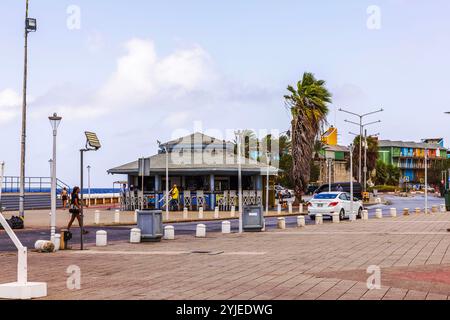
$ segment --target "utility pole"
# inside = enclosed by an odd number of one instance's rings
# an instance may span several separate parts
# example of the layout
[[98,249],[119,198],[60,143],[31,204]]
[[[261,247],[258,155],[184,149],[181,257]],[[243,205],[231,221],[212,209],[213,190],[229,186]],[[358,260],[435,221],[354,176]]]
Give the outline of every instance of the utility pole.
[[368,125],[381,122],[382,121],[379,121],[363,124],[363,119],[367,116],[385,111],[382,109],[376,111],[363,114],[359,114],[349,111],[340,108],[339,111],[355,116],[359,117],[359,123],[346,120],[344,121],[346,122],[354,124],[359,126],[360,130],[360,134],[359,153],[359,161],[358,182],[362,184],[362,145],[361,141],[363,134],[364,127],[368,126]]
[[239,233],[243,233],[243,222],[242,218],[243,212],[243,203],[242,198],[243,194],[242,189],[242,158],[241,160],[242,152],[242,138],[243,132],[241,131],[236,131],[235,134],[237,139],[238,163],[238,192],[239,214]]
[[28,54],[28,36],[29,32],[35,32],[37,29],[36,19],[29,18],[29,0],[26,0],[25,25],[25,30],[24,35],[25,39],[24,50],[24,63],[23,86],[22,116],[21,151],[20,166],[20,180],[19,203],[19,215],[23,220],[25,216],[24,211],[25,183],[25,172],[26,150],[26,125],[27,113],[26,115],[27,107],[27,76]]
[[428,214],[428,149],[425,149],[425,214]]

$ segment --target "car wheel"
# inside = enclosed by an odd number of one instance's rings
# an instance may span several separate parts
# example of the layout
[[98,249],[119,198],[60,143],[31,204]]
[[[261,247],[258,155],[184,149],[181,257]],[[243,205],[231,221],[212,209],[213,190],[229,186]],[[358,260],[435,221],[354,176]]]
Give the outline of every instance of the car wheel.
[[339,216],[339,218],[342,222],[345,218],[345,210],[343,209],[341,209]]
[[358,217],[358,219],[362,219],[362,213],[363,209],[360,207],[358,211],[357,219]]

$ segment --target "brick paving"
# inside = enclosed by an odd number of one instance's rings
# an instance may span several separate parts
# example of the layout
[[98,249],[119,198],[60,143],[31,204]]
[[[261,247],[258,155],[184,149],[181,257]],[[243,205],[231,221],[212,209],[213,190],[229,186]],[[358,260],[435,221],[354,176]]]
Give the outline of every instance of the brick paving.
[[[450,297],[450,234],[446,231],[450,226],[450,212],[429,215],[415,215],[335,224],[313,225],[300,229],[294,228],[257,233],[223,235],[218,233],[209,233],[207,238],[201,239],[185,235],[177,237],[175,241],[166,241],[133,245],[121,242],[115,242],[104,248],[89,247],[86,252],[68,251],[51,254],[29,253],[29,281],[43,281],[48,283],[49,299],[177,299],[194,300],[211,299],[216,300],[257,299],[261,300],[284,299],[313,300],[399,300],[444,300]],[[16,273],[16,254],[0,253],[1,266],[0,283],[15,281]],[[68,290],[66,268],[74,264],[81,268],[81,290],[75,291]],[[381,290],[371,290],[367,288],[367,266],[376,265],[381,268]]]

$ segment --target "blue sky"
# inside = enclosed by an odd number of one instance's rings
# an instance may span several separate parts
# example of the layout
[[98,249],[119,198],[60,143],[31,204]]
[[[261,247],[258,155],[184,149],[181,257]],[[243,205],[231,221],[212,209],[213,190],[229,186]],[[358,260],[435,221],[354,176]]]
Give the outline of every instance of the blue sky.
[[[449,118],[442,113],[450,108],[449,86],[450,26],[448,1],[391,0],[369,1],[182,1],[30,0],[30,15],[38,19],[39,31],[30,35],[28,151],[27,175],[48,176],[48,160],[51,156],[51,134],[47,116],[57,110],[64,118],[60,128],[58,177],[70,184],[78,184],[78,149],[83,146],[83,130],[97,131],[104,144],[103,150],[88,155],[87,161],[93,168],[93,183],[97,186],[107,186],[121,177],[107,177],[106,169],[156,152],[156,140],[169,140],[179,129],[194,130],[194,121],[202,121],[203,128],[222,131],[235,128],[272,129],[287,130],[290,120],[282,99],[287,85],[295,83],[304,71],[310,71],[326,81],[334,96],[329,121],[340,129],[340,143],[347,144],[352,140],[347,131],[358,129],[344,123],[345,115],[335,112],[338,107],[364,112],[382,107],[387,111],[368,120],[383,120],[382,124],[373,127],[369,132],[380,132],[383,139],[419,140],[426,137],[444,137],[450,142]],[[1,128],[0,159],[7,162],[7,174],[17,175],[20,145],[20,97],[22,81],[24,1],[2,0],[0,6],[0,122]],[[367,29],[367,7],[377,5],[381,11],[381,30]],[[69,30],[67,7],[77,5],[81,11],[81,29]]]

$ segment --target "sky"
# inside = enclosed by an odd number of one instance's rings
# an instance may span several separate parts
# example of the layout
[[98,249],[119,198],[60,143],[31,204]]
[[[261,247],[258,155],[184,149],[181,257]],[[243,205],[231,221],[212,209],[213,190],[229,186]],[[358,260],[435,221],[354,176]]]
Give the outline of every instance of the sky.
[[[38,19],[38,31],[29,35],[28,117],[26,176],[49,176],[49,160],[52,156],[52,134],[48,116],[56,112],[63,117],[58,133],[57,177],[71,186],[79,184],[79,151],[85,144],[84,131],[96,131],[104,147],[85,156],[85,164],[91,166],[93,187],[108,187],[124,177],[107,175],[107,169],[156,153],[158,140],[167,141],[185,133],[201,130],[227,140],[232,129],[276,130],[283,132],[290,128],[290,116],[283,99],[288,85],[296,83],[306,70],[327,82],[327,87],[333,95],[328,122],[338,127],[340,144],[348,145],[354,137],[348,133],[359,128],[346,122],[359,120],[336,110],[343,108],[360,114],[383,108],[385,112],[367,117],[366,122],[381,120],[380,124],[367,127],[369,134],[380,133],[381,139],[416,141],[431,137],[443,137],[450,147],[450,117],[443,114],[450,110],[449,79],[450,36],[450,3],[446,0],[346,0],[290,1],[238,0],[220,1],[194,0],[188,1],[108,0],[30,0],[30,16]],[[6,175],[16,176],[19,172],[23,61],[23,25],[25,0],[1,0],[0,5],[0,161],[6,161]]]

